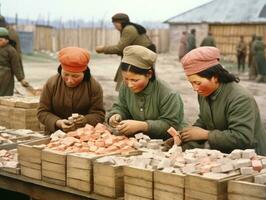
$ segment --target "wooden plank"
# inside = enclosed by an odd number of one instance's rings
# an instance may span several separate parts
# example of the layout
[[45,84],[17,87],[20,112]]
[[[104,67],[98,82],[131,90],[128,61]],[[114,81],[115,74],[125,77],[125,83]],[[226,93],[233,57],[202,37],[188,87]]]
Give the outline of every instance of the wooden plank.
[[265,198],[261,198],[248,196],[243,195],[239,194],[228,194],[228,200],[265,200]]
[[227,193],[227,189],[228,183],[229,180],[233,180],[240,177],[241,176],[234,176],[222,179],[217,180],[208,178],[198,175],[187,175],[185,179],[185,187],[186,189],[190,189],[194,191],[199,191],[204,193],[217,195]]
[[66,165],[66,155],[68,155],[64,152],[56,151],[49,149],[44,149],[42,152],[41,159],[42,157],[42,161],[46,161],[55,163],[59,164]]
[[162,190],[156,189],[154,189],[154,200],[163,200],[161,199],[166,200],[183,200],[184,198],[184,194],[177,193],[167,192]]
[[239,194],[243,196],[247,196],[251,198],[259,198],[266,199],[266,185],[258,184],[251,182],[244,181],[240,181],[236,180],[237,181],[230,181],[228,187],[228,193],[233,194]]
[[153,172],[154,171],[150,170],[143,169],[130,167],[128,166],[124,166],[124,175],[126,176],[135,177],[133,178],[138,178],[150,181],[154,182],[153,181]]
[[68,176],[67,181],[67,186],[70,187],[75,188],[75,189],[87,192],[91,192],[92,190],[92,186],[91,182],[84,181],[72,178],[69,178]]
[[42,176],[42,180],[45,182],[58,185],[63,186],[67,185],[66,184],[66,181],[52,178],[50,177]]
[[185,186],[185,175],[179,175],[171,173],[167,173],[159,171],[154,171],[154,182],[161,183],[161,184],[165,184],[173,186],[180,187],[184,188]]
[[121,188],[115,187],[117,188],[109,187],[105,186],[96,184],[94,182],[94,192],[97,194],[101,194],[101,195],[114,198],[121,197],[124,195],[124,188],[122,187],[123,188],[119,187]]
[[93,165],[93,173],[96,174],[103,175],[111,177],[118,177],[123,176],[123,167],[121,166],[113,166],[101,163],[94,162]]
[[126,176],[124,176],[124,183],[127,184],[131,184],[139,186],[142,186],[146,188],[151,188],[152,190],[153,186],[153,182],[142,179],[132,177]]
[[22,160],[18,161],[20,162],[20,165],[25,166],[25,167],[34,169],[42,171],[41,170],[41,164],[39,164],[35,163]]
[[149,188],[147,188],[140,186],[128,184],[125,184],[125,193],[130,194],[136,195],[137,196],[146,198],[150,199],[153,199],[153,189]]
[[132,194],[125,193],[125,195],[124,199],[127,200],[150,200],[150,198],[146,198],[137,196]]
[[227,200],[227,192],[224,193],[219,195],[217,194],[213,194],[197,191],[189,189],[186,188],[185,191],[185,196],[196,199],[201,200]]
[[16,174],[20,174],[20,168],[13,168],[1,167],[0,170],[10,173]]
[[112,177],[103,175],[95,174],[94,172],[94,180],[93,178],[94,184],[105,186],[108,187],[110,187],[114,188],[119,187],[119,188],[123,187],[124,182],[123,180],[123,176],[116,177]]
[[155,182],[154,185],[154,189],[162,190],[163,191],[172,193],[181,194],[183,195],[184,193],[184,188],[176,187],[177,186],[166,185],[158,183]]
[[92,161],[98,157],[94,156],[89,156],[88,154],[84,154],[78,153],[80,154],[68,154],[67,157],[67,167],[73,168],[86,169],[91,169],[92,167]]
[[42,170],[42,177],[45,177],[54,179],[64,181],[66,181],[66,177],[65,173],[60,173],[56,172],[43,169]]
[[21,165],[21,174],[24,176],[29,177],[35,179],[41,180],[42,178],[41,170],[34,169],[26,167]]
[[67,168],[67,178],[72,178],[85,181],[88,182],[92,182],[92,170],[85,169],[71,168]]
[[42,162],[42,169],[45,170],[56,172],[60,173],[65,174],[66,169],[65,165],[54,163],[45,161],[44,159]]

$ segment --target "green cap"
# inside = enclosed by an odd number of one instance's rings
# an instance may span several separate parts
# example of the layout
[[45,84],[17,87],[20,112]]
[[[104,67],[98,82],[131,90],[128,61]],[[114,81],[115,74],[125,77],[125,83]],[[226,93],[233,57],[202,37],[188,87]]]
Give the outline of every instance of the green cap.
[[7,37],[9,34],[7,29],[2,27],[0,27],[0,37]]

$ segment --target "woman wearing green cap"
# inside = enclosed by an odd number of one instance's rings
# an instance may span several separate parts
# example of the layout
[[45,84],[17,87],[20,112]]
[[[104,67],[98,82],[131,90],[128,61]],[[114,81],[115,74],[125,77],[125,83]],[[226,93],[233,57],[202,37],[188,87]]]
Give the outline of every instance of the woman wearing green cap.
[[[98,53],[111,54],[116,54],[122,56],[124,48],[131,45],[138,45],[143,46],[153,51],[154,52],[156,52],[156,48],[155,46],[147,35],[146,33],[146,29],[142,26],[138,24],[130,22],[129,16],[123,13],[117,13],[112,17],[112,21],[115,27],[118,31],[120,31],[121,36],[119,41],[118,44],[109,46],[97,46],[96,48],[96,52]],[[122,77],[120,69],[118,69],[115,77],[115,81],[117,82],[116,90],[119,90],[119,88],[122,82]]]
[[157,54],[150,50],[144,47],[136,45],[125,47],[124,54],[120,67],[122,71],[123,80],[124,80],[119,92],[119,99],[113,106],[110,112],[107,116],[107,121],[111,126],[116,128],[119,133],[128,136],[132,136],[136,133],[143,132],[152,138],[165,139],[169,138],[167,131],[171,126],[180,131],[184,126],[184,116],[183,103],[180,95],[167,84],[164,82],[156,78],[153,66],[157,57]]
[[0,96],[8,96],[13,95],[14,87],[14,75],[15,75],[17,79],[22,85],[23,86],[27,87],[28,86],[28,82],[24,79],[25,77],[23,69],[20,63],[19,56],[17,52],[14,47],[12,47],[9,43],[8,31],[6,28],[0,27]]

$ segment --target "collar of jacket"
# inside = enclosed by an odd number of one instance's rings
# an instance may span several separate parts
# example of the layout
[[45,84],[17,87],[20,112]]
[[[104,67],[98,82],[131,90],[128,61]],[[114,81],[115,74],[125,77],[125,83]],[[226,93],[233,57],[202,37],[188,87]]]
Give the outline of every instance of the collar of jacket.
[[215,101],[218,97],[221,92],[222,92],[224,85],[223,83],[220,83],[220,85],[214,93],[209,96],[209,99],[213,101]]
[[156,80],[152,81],[150,80],[148,84],[145,89],[135,95],[141,96],[145,96],[151,94],[153,91],[153,86]]

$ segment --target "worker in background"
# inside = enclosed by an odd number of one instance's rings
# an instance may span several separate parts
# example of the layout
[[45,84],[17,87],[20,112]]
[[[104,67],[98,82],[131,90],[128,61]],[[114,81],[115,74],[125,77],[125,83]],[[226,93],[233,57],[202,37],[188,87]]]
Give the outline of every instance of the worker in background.
[[256,34],[253,34],[252,37],[251,41],[249,43],[249,53],[248,57],[249,73],[249,80],[255,80],[257,76],[257,70],[255,57],[255,53],[253,48],[251,47],[253,47],[256,40]]
[[[98,123],[103,123],[105,116],[105,111],[103,105],[103,93],[101,85],[91,76],[88,66],[90,55],[88,51],[84,49],[76,47],[67,47],[60,50],[58,54],[58,58],[60,63],[57,74],[48,79],[43,89],[40,99],[37,115],[39,120],[45,127],[46,133],[52,133],[59,129],[63,130],[64,132],[68,132],[84,126],[87,124],[94,126]],[[79,114],[74,123],[69,118],[74,113]]]
[[[236,47],[237,53],[238,70],[238,73],[242,72],[243,74],[245,71],[245,61],[247,50],[247,46],[244,40],[244,37],[242,36],[240,36],[240,40]],[[242,67],[242,71],[241,69]]]
[[17,52],[13,46],[8,42],[10,42],[8,30],[5,28],[0,27],[0,96],[9,96],[13,95],[15,83],[14,82],[14,75],[21,84],[22,86],[27,87],[29,85],[25,78],[24,72],[20,63],[19,56]]
[[258,155],[266,155],[266,132],[262,122],[257,104],[253,96],[243,87],[238,84],[239,79],[232,74],[231,74],[219,63],[220,57],[220,50],[214,47],[199,47],[186,54],[181,61],[186,75],[193,88],[198,94],[198,99],[200,112],[197,120],[192,127],[184,128],[180,133],[183,149],[196,148],[207,148],[219,150],[225,153],[229,153],[235,149],[255,149]]
[[[108,46],[97,46],[96,48],[96,52],[98,53],[111,54],[116,54],[122,57],[124,48],[131,45],[138,45],[143,46],[153,51],[154,52],[156,52],[156,48],[155,46],[147,35],[146,33],[146,29],[142,26],[138,24],[134,23],[131,22],[128,15],[123,13],[117,13],[112,17],[112,21],[114,26],[120,33],[120,39],[118,43],[119,44]],[[118,91],[122,82],[122,77],[120,68],[118,68],[114,81],[117,82],[116,89]]]
[[257,72],[258,74],[255,80],[257,81],[255,82],[266,82],[266,69],[265,52],[265,45],[263,41],[261,36],[258,36],[256,41],[254,43],[253,50],[255,55],[254,57],[256,62]]
[[183,31],[180,39],[179,46],[179,60],[181,60],[183,56],[187,53],[188,49],[188,42],[187,40],[188,36],[187,31]]
[[204,41],[202,41],[200,46],[211,46],[216,47],[216,43],[214,38],[211,32],[208,32],[208,35],[202,40]]
[[128,136],[134,136],[135,133],[142,132],[152,138],[167,140],[170,136],[167,131],[171,126],[180,131],[185,126],[184,119],[184,109],[182,100],[179,94],[166,83],[158,79],[155,74],[154,66],[157,56],[157,54],[147,48],[137,45],[133,45],[125,48],[124,50],[124,54],[121,65],[120,65],[124,82],[120,88],[118,100],[113,106],[107,117],[108,124],[117,129],[118,133]]
[[196,30],[194,29],[193,28],[188,36],[188,40],[187,38],[188,44],[188,49],[187,50],[188,52],[196,48]]

